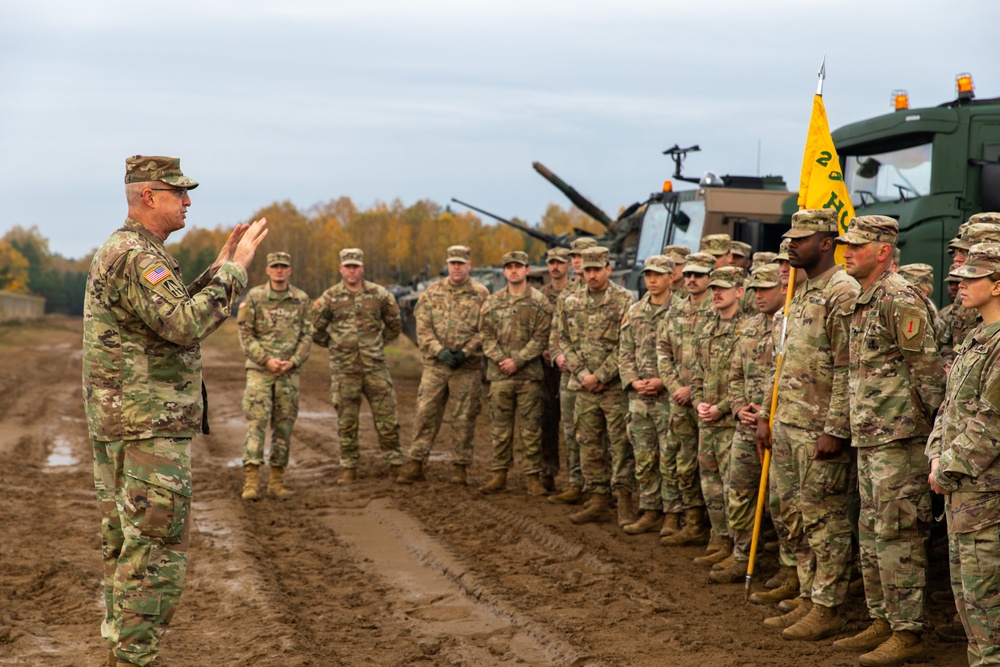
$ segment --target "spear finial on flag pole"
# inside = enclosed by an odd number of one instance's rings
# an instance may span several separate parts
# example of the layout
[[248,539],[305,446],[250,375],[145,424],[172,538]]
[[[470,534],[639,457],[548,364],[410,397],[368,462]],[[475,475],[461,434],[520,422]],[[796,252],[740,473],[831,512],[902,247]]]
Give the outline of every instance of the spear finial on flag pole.
[[818,75],[819,80],[817,88],[816,95],[822,96],[823,92],[823,86],[825,78],[825,59],[826,55],[824,53],[824,57]]

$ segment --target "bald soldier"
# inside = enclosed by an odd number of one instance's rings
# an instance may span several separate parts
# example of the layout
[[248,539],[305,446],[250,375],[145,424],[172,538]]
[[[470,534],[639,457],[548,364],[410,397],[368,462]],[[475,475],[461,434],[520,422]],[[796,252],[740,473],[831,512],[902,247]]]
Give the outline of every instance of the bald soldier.
[[210,268],[186,287],[177,264],[163,246],[168,235],[183,228],[191,199],[188,193],[200,184],[182,173],[179,158],[137,155],[126,159],[125,188],[129,217],[94,254],[88,277],[84,302],[83,391],[89,434],[93,444],[95,488],[100,505],[105,609],[100,631],[108,646],[107,666],[129,667],[150,665],[158,656],[160,640],[176,610],[185,581],[192,504],[191,441],[198,432],[207,433],[200,343],[227,320],[247,281],[247,269],[267,232],[265,219],[235,227]]

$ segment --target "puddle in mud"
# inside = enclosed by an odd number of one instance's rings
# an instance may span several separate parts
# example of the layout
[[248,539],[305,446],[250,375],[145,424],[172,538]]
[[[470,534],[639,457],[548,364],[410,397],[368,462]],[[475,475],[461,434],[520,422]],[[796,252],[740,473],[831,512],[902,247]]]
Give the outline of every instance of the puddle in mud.
[[51,468],[64,467],[76,465],[79,461],[72,453],[72,449],[69,441],[65,438],[61,436],[56,436],[53,442],[52,449],[46,461],[46,467]]

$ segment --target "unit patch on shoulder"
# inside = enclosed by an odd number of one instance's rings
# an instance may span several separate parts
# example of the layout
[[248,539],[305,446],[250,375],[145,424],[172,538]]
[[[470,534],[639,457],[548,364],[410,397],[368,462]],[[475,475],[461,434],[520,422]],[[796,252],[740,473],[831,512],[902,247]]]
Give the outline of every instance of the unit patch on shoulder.
[[145,280],[152,285],[156,285],[172,275],[170,271],[162,264],[157,264],[143,275]]

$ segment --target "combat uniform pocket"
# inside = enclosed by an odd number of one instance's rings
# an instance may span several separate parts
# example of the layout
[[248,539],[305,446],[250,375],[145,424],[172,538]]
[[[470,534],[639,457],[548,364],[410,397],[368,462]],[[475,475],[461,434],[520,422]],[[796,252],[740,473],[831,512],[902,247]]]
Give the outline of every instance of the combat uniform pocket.
[[139,527],[143,536],[159,539],[169,543],[180,543],[185,536],[185,524],[190,505],[191,489],[191,479],[189,470],[168,459],[128,447],[124,459],[124,475],[131,479],[126,483],[128,513]]
[[921,495],[930,491],[926,471],[892,476],[882,479],[879,483],[879,503],[881,510],[876,520],[876,532],[878,540],[891,540],[898,539],[901,533],[914,530],[919,522],[918,509]]

